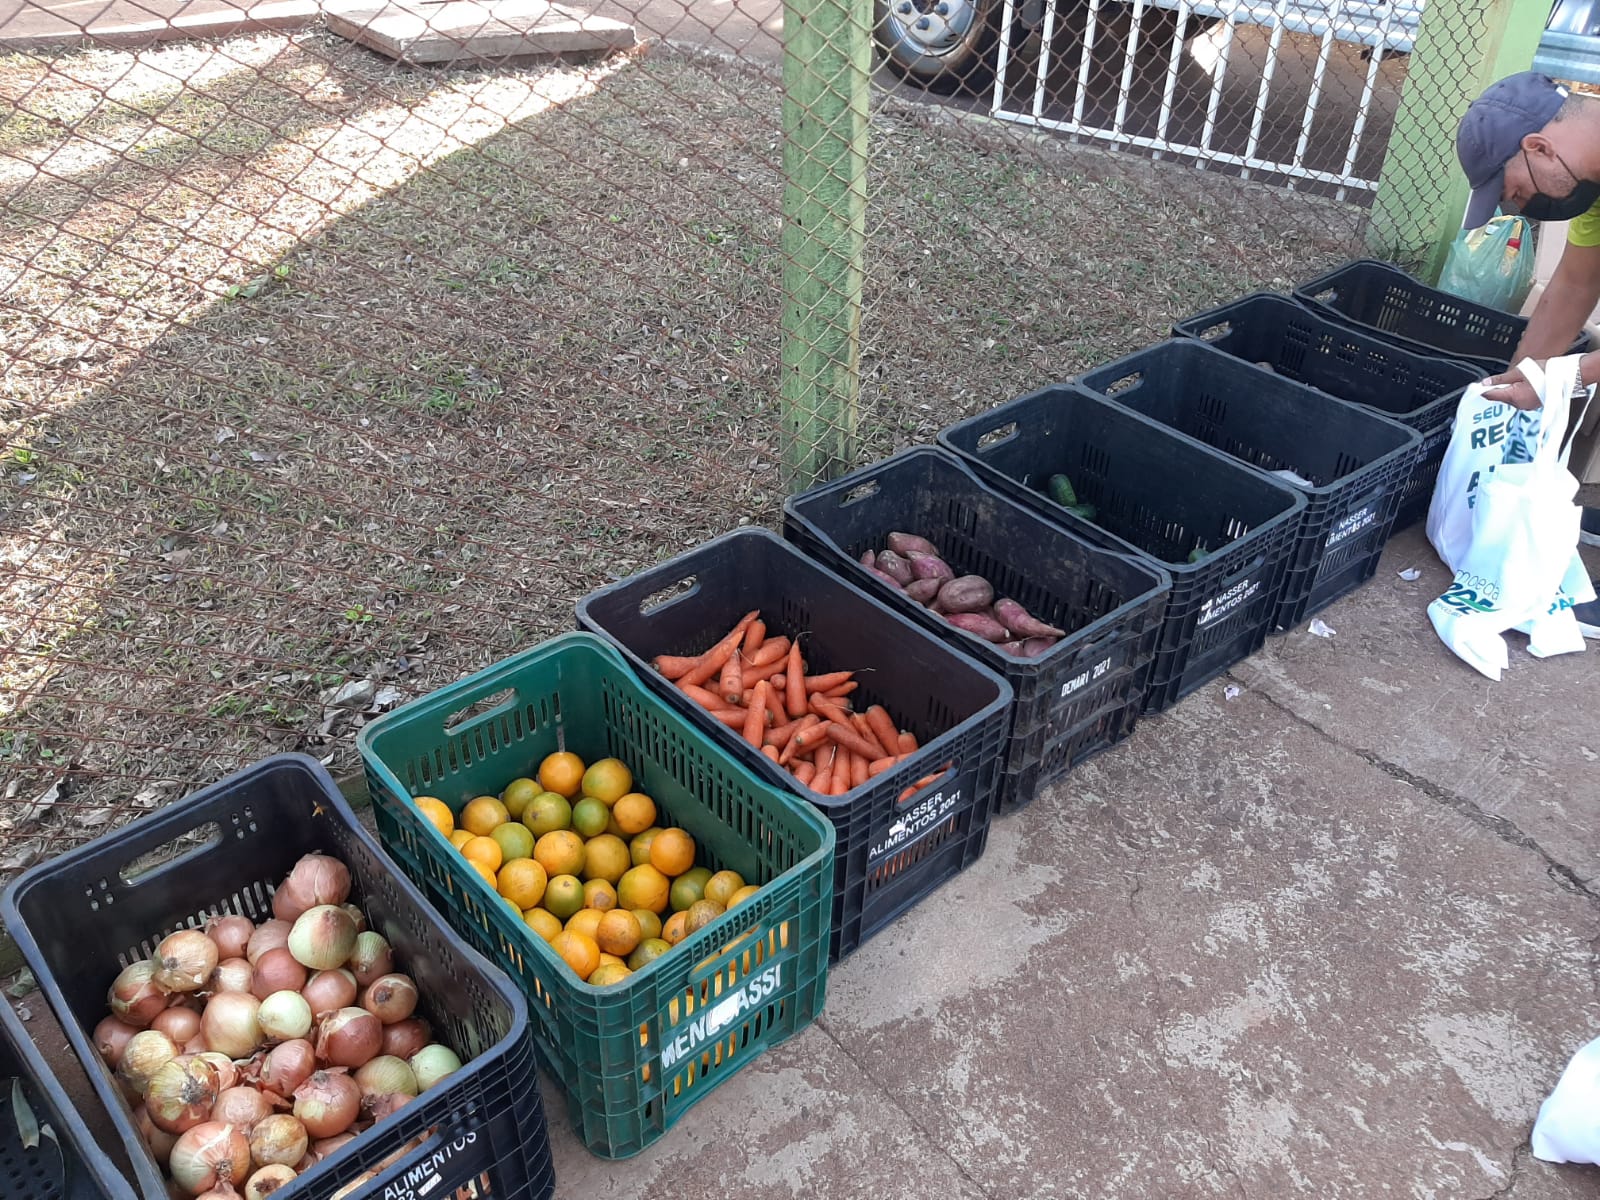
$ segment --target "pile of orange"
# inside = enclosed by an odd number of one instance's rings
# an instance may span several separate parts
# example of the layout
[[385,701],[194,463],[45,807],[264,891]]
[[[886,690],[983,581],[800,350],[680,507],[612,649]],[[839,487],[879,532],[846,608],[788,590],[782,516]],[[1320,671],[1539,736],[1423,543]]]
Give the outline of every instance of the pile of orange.
[[499,795],[473,797],[457,813],[437,797],[416,797],[417,808],[581,979],[598,988],[621,981],[757,891],[736,872],[696,865],[697,845],[687,830],[657,825],[657,807],[650,796],[633,790],[633,773],[619,758],[604,758],[586,766],[577,754],[559,751],[544,758],[534,776],[514,778]]

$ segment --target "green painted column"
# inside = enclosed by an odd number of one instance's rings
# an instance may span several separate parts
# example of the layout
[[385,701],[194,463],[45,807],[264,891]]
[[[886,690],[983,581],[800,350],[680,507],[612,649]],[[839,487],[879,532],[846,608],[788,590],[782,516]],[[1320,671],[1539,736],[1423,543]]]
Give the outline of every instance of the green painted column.
[[795,491],[832,477],[855,464],[863,268],[865,249],[867,147],[871,53],[870,0],[786,0],[784,12],[784,197],[781,409],[785,485]]
[[1419,275],[1430,283],[1436,281],[1464,214],[1468,188],[1455,154],[1455,129],[1468,104],[1492,81],[1530,67],[1549,12],[1549,0],[1428,0],[1421,19],[1365,239],[1374,255],[1418,268]]

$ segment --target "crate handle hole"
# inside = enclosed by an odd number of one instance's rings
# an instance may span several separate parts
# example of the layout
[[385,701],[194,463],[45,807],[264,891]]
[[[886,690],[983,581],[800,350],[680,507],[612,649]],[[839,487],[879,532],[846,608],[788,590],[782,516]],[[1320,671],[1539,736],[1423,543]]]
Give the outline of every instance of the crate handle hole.
[[448,734],[453,734],[465,725],[487,715],[513,706],[517,697],[516,689],[507,687],[487,695],[452,713],[444,720],[443,729]]
[[641,615],[647,615],[666,606],[677,603],[699,592],[699,581],[697,576],[689,576],[645,596],[639,603],[639,611]]
[[1104,394],[1112,396],[1132,390],[1140,385],[1143,379],[1143,372],[1133,372],[1110,383],[1104,390]]
[[954,779],[957,773],[957,763],[949,762],[928,782],[920,786],[913,785],[902,792],[895,805],[895,811],[901,811],[914,805],[937,789],[941,788]]
[[841,508],[867,499],[875,495],[881,490],[878,482],[874,480],[862,483],[846,492],[841,499]]
[[154,872],[175,866],[184,860],[207,852],[222,843],[224,835],[220,825],[213,821],[203,823],[183,834],[140,853],[137,858],[119,868],[118,874],[122,883],[131,885]]
[[1198,331],[1198,337],[1209,342],[1217,341],[1231,333],[1231,321],[1220,321]]
[[976,448],[980,451],[1003,443],[1017,436],[1018,426],[1014,420],[979,437]]

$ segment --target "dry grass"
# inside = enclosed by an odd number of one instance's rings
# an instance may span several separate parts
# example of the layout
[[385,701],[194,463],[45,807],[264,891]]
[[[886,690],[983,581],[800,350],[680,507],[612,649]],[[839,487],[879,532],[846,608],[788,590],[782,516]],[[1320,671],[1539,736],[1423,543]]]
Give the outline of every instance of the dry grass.
[[[0,126],[0,325],[8,355],[0,548],[11,571],[0,597],[0,761],[4,766],[0,875],[276,749],[306,748],[342,770],[354,765],[352,733],[372,713],[568,627],[579,595],[744,521],[773,523],[782,499],[777,415],[780,203],[779,91],[760,72],[657,50],[596,63],[434,74],[404,70],[320,33],[0,61],[0,90],[16,109]],[[892,101],[876,114],[861,420],[863,458],[929,439],[941,425],[1161,335],[1174,318],[1257,287],[1284,287],[1347,248],[1352,210],[1077,148],[1025,140],[1014,130]],[[372,685],[344,707],[330,700],[350,682]]]

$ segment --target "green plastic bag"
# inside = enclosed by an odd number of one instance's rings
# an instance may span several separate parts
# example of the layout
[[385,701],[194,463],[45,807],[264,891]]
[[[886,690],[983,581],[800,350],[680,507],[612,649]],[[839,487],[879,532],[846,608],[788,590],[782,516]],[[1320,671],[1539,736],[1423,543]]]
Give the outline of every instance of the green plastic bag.
[[1478,230],[1462,230],[1457,234],[1440,277],[1439,286],[1442,290],[1476,303],[1513,313],[1520,309],[1532,286],[1535,266],[1532,227],[1525,217],[1500,215]]

